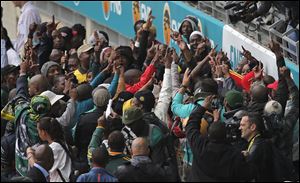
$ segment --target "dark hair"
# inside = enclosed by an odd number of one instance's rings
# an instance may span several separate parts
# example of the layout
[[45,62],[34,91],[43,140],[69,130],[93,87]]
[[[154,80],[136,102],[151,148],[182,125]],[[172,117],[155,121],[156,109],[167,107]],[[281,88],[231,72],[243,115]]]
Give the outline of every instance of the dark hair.
[[77,31],[77,35],[83,38],[84,40],[86,36],[86,30],[84,26],[80,24],[75,24],[74,26],[73,24],[72,30]]
[[261,133],[263,133],[265,129],[264,126],[263,118],[262,117],[259,113],[255,112],[249,112],[244,116],[248,116],[248,119],[251,124],[255,124],[256,126],[257,131]]
[[2,33],[1,33],[3,37],[3,38],[5,41],[5,46],[6,50],[9,50],[10,48],[14,49],[13,45],[8,35],[8,34],[7,30],[3,27],[1,27],[1,29]]
[[65,151],[70,158],[72,159],[74,158],[72,154],[71,149],[66,143],[64,136],[64,132],[62,127],[58,121],[54,118],[48,117],[43,117],[38,121],[39,127],[39,129],[44,130],[45,130],[53,141],[59,143]]
[[92,155],[92,159],[91,159],[93,163],[100,166],[104,168],[106,164],[107,164],[109,159],[109,155],[106,149],[102,146],[100,147],[99,147],[93,150]]
[[125,139],[123,135],[120,131],[116,130],[116,131],[111,132],[108,138],[108,145],[112,151],[119,152],[123,152],[123,151],[125,147]]
[[103,34],[103,35],[107,41],[108,46],[107,44],[108,47],[109,45],[109,37],[107,33],[103,31],[99,31],[99,33]]
[[39,127],[39,129],[46,131],[52,140],[56,142],[64,142],[64,133],[62,127],[58,121],[54,118],[48,117],[43,117],[38,121]]

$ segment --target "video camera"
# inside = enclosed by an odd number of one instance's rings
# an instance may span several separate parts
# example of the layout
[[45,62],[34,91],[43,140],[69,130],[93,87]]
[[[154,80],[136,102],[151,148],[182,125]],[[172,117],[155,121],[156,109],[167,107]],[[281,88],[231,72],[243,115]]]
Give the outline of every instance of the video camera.
[[246,1],[242,1],[238,2],[234,2],[225,6],[224,9],[226,10],[231,9],[233,10],[233,14],[231,15],[229,15],[230,22],[233,24],[237,23],[239,21],[244,20],[245,16],[248,14],[250,14],[256,11],[257,9],[256,1],[250,1],[252,2]]
[[231,143],[233,143],[239,141],[241,138],[241,131],[239,130],[240,122],[245,113],[245,111],[241,110],[237,112],[236,112],[232,118],[228,119],[228,121],[225,121],[226,133],[226,139]]
[[241,137],[241,133],[239,129],[240,124],[238,123],[228,123],[225,125],[226,129],[226,138],[229,142],[233,143],[231,142],[237,142]]

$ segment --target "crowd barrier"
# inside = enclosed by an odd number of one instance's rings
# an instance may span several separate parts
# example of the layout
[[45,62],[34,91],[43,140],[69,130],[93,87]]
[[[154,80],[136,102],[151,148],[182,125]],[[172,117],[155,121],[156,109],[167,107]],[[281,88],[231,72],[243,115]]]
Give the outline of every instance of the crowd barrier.
[[[160,1],[56,1],[56,3],[81,14],[102,25],[106,26],[115,31],[117,31],[122,35],[129,38],[134,38],[134,31],[133,27],[135,22],[140,19],[146,20],[148,14],[151,8],[153,12],[152,15],[156,17],[153,22],[156,27],[157,33],[157,40],[170,46],[174,47],[178,50],[176,43],[170,38],[171,29],[177,31],[182,20],[188,15],[192,15],[198,17],[198,26],[200,30],[211,42],[213,46],[218,45],[217,51],[222,48],[227,53],[233,67],[235,68],[241,59],[242,45],[251,52],[254,57],[263,62],[265,67],[264,71],[276,79],[278,79],[275,54],[249,39],[231,27],[216,19],[182,2]],[[286,64],[291,70],[294,80],[299,88],[299,66],[298,66],[286,59]]]

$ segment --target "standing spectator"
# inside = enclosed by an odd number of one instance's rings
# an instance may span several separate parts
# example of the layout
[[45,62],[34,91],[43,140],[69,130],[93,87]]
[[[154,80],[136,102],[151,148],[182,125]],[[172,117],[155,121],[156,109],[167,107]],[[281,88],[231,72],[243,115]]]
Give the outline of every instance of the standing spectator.
[[87,75],[89,68],[90,63],[90,59],[92,52],[93,47],[87,44],[84,44],[78,48],[77,53],[78,57],[80,61],[80,67],[76,70],[74,71],[74,75],[75,75],[77,79],[79,84],[87,81]]
[[67,63],[68,67],[68,73],[73,72],[78,69],[79,61],[77,54],[78,53],[75,53],[71,54],[68,60],[68,65]]
[[[1,49],[1,55],[6,53],[7,57],[7,63],[8,65],[12,65],[19,66],[21,62],[19,55],[14,48],[12,43],[9,37],[8,36],[7,30],[3,27],[1,27],[1,40],[3,39],[5,42],[5,51],[3,50],[3,54],[2,51]],[[1,58],[1,62],[5,63],[4,57],[2,61],[2,56]],[[1,43],[2,45],[2,40]]]
[[54,156],[54,162],[53,166],[49,172],[50,172],[50,181],[53,182],[69,181],[69,177],[71,172],[71,157],[69,149],[67,147],[64,137],[63,131],[61,126],[56,119],[48,117],[45,117],[40,119],[37,125],[39,136],[43,141],[47,141],[53,152]]
[[264,136],[264,131],[265,129],[263,120],[259,113],[254,113],[250,112],[245,115],[242,119],[240,123],[241,137],[248,141],[248,145],[247,150],[243,151],[242,152],[246,158],[248,162],[254,165],[255,171],[255,176],[254,181],[280,181],[289,180],[292,172],[292,165],[289,165],[289,160],[284,156],[279,153],[277,148],[275,148],[271,141],[267,140]]
[[188,17],[187,15],[181,23],[179,29],[179,33],[185,37],[188,43],[189,43],[190,40],[189,39],[192,32],[195,31],[199,30],[198,25],[198,21],[196,17],[189,15]]
[[32,179],[33,182],[48,182],[50,181],[49,176],[49,171],[53,165],[54,161],[54,157],[52,149],[48,146],[50,145],[42,144],[37,147],[36,150],[31,149],[33,148],[28,148],[27,150],[27,154],[28,158],[30,161],[33,160],[35,161],[32,166],[32,167],[28,173],[28,177]]
[[149,144],[147,139],[142,137],[137,137],[132,143],[132,159],[127,163],[119,167],[118,168],[116,173],[115,174],[117,178],[118,178],[120,182],[145,182],[149,181],[158,182],[163,182],[168,181],[168,174],[167,170],[164,169],[158,165],[153,163],[149,156],[150,152]]
[[22,49],[23,49],[25,43],[29,32],[29,26],[33,23],[39,24],[41,23],[41,19],[38,11],[31,1],[13,1],[14,5],[17,7],[21,8],[21,14],[19,18],[18,25],[18,29],[17,38],[14,46],[17,52],[20,54]]
[[201,121],[202,117],[207,109],[210,108],[213,96],[207,96],[203,103],[203,108],[201,105],[193,111],[190,116],[188,123],[186,127],[186,132],[187,138],[192,150],[194,157],[190,176],[188,181],[242,181],[251,180],[252,176],[252,171],[250,167],[246,162],[242,154],[230,144],[226,142],[226,129],[224,123],[219,122],[215,122],[210,125],[208,132],[208,138],[201,135],[199,128],[201,128],[199,121]]
[[104,169],[108,162],[109,157],[108,153],[105,148],[100,148],[95,149],[92,154],[92,161],[93,167],[90,171],[90,172],[83,174],[78,177],[77,182],[117,182],[117,178],[116,178],[109,173]]
[[129,155],[126,155],[122,152],[124,152],[125,144],[125,139],[122,133],[121,132],[116,130],[116,131],[111,132],[109,136],[108,137],[108,143],[109,151],[108,151],[110,156],[109,161],[106,167],[107,171],[114,175],[117,170],[118,166],[119,166],[129,161],[130,159]]
[[59,75],[60,73],[61,75],[61,66],[57,63],[53,61],[49,61],[47,62],[42,66],[41,70],[41,74],[46,77],[47,77],[48,80],[50,85],[51,85],[52,88],[53,84],[53,81],[54,77]]
[[97,126],[97,119],[101,116],[102,116],[106,108],[110,98],[111,98],[109,91],[106,88],[102,87],[98,87],[100,88],[96,88],[93,92],[93,97],[94,109],[84,113],[79,117],[79,121],[78,121],[75,133],[75,145],[78,149],[78,154],[80,158],[85,160],[86,164],[87,162],[86,156],[87,157],[88,146],[92,137],[92,135]]

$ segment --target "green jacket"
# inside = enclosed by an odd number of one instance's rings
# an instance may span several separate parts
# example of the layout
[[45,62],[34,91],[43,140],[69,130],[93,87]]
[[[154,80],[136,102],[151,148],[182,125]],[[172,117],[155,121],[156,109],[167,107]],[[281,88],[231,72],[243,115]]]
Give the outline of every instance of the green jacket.
[[[130,156],[124,154],[113,152],[109,152],[110,154],[110,158],[109,162],[106,167],[106,169],[109,173],[114,174],[118,166],[119,166],[130,160]],[[89,164],[91,167],[91,163],[92,151],[101,145],[104,133],[104,128],[98,127],[97,127],[94,132],[91,139],[90,143],[88,147],[88,152],[87,156]]]
[[29,103],[21,103],[15,107],[15,121],[17,129],[16,134],[16,152],[15,156],[16,164],[16,169],[22,176],[26,176],[27,175],[28,167],[28,161],[26,155],[26,148],[34,145],[38,143],[39,141],[39,137],[37,129],[37,120],[33,114],[31,114],[30,110]]
[[114,153],[115,152],[110,152],[110,158],[108,163],[105,168],[107,171],[113,175],[114,175],[118,167],[119,166],[124,164],[125,163],[130,161],[130,157],[128,155],[122,154],[113,155]]

